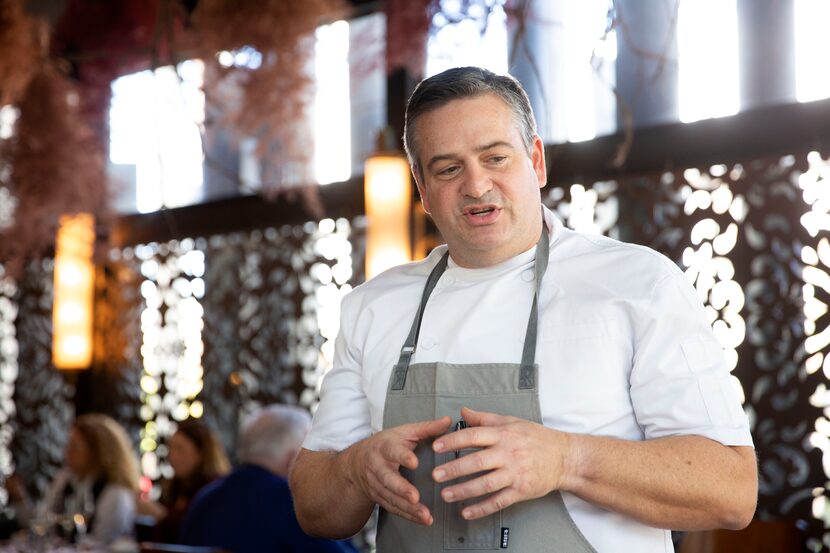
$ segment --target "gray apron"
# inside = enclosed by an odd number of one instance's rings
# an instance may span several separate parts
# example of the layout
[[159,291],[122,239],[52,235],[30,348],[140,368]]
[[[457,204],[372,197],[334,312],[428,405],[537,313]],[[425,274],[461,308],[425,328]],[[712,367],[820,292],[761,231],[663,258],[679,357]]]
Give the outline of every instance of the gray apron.
[[[432,363],[409,364],[414,352],[425,307],[431,293],[447,266],[448,254],[444,255],[429,276],[411,330],[391,375],[385,403],[383,427],[390,428],[403,424],[450,416],[454,423],[452,429],[464,425],[459,419],[462,406],[542,423],[538,393],[538,368],[535,363],[539,289],[548,263],[549,243],[548,230],[544,228],[536,249],[535,272],[535,290],[525,338],[521,364],[499,363],[464,364]],[[485,551],[504,549],[521,553],[596,553],[570,517],[558,490],[536,499],[518,503],[488,517],[467,521],[460,514],[466,505],[482,501],[480,497],[464,502],[446,503],[440,496],[441,489],[460,480],[437,485],[430,474],[435,467],[474,450],[437,454],[432,451],[431,443],[422,442],[414,449],[420,463],[415,471],[402,468],[401,473],[418,489],[421,501],[433,514],[434,522],[430,528],[416,524],[380,509],[377,539],[377,553],[420,553],[450,550]]]

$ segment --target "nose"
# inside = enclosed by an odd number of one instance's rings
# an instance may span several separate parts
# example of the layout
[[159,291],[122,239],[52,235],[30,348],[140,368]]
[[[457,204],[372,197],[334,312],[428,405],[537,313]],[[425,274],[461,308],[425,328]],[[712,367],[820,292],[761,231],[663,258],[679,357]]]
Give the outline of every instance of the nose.
[[465,195],[472,198],[480,198],[492,189],[493,185],[490,175],[485,169],[474,164],[471,164],[466,168],[464,178],[463,186],[462,190]]

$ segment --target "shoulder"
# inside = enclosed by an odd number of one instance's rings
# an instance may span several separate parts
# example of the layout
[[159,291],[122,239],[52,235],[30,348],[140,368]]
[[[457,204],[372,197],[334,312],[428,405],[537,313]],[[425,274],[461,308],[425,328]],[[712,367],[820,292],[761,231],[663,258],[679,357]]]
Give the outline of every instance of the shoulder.
[[571,280],[587,283],[592,283],[618,291],[635,289],[644,294],[649,294],[660,282],[672,277],[683,277],[683,272],[675,263],[662,254],[648,247],[624,242],[604,236],[583,234],[561,226],[557,231],[557,236],[551,245],[550,261],[556,275],[554,279]]
[[108,484],[103,489],[96,504],[96,517],[101,516],[116,519],[124,517],[128,518],[133,516],[136,510],[136,504],[135,493],[129,488],[125,486],[117,484]]
[[119,484],[115,484],[111,483],[106,485],[101,492],[101,501],[107,500],[120,503],[126,500],[131,502],[134,500],[135,494],[130,488]]

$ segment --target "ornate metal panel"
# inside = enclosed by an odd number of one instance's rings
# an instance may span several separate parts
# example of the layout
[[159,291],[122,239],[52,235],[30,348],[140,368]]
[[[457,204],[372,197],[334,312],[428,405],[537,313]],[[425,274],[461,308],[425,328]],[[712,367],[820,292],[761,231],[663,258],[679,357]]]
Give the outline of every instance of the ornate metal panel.
[[590,234],[602,234],[616,238],[620,237],[618,224],[619,214],[618,196],[617,192],[618,186],[615,181],[599,181],[588,185],[580,184],[574,184],[566,188],[558,187],[551,188],[543,196],[543,202],[571,229]]
[[176,423],[191,416],[198,417],[202,415],[203,407],[197,396],[202,390],[203,369],[202,364],[203,344],[202,340],[203,312],[201,301],[205,291],[203,276],[205,271],[204,252],[196,247],[194,240],[185,239],[159,244],[138,245],[134,250],[134,256],[140,263],[140,292],[144,302],[140,317],[142,342],[140,350],[144,368],[139,381],[141,402],[140,416],[144,423],[139,447],[143,473],[152,479],[172,476],[172,468],[165,461],[167,451],[163,441],[174,432]]
[[[683,268],[705,306],[715,333],[723,345],[739,393],[749,417],[760,462],[760,498],[757,516],[763,519],[797,519],[808,534],[810,551],[827,551],[830,540],[830,506],[826,484],[830,471],[830,396],[826,381],[830,374],[828,312],[830,301],[830,163],[816,152],[701,168],[687,168],[620,180],[618,189],[612,182],[553,189],[544,199],[568,226],[588,232],[599,232],[660,250]],[[618,216],[600,216],[602,204]],[[610,189],[612,200],[602,192]]]
[[352,226],[347,219],[325,219],[319,222],[228,236],[215,236],[208,241],[206,253],[206,286],[209,291],[205,305],[205,383],[201,397],[205,404],[205,419],[221,430],[226,446],[232,450],[240,417],[267,403],[276,402],[300,404],[310,408],[316,404],[320,377],[330,367],[334,340],[339,328],[339,306],[342,295],[349,291],[354,277],[352,254]]
[[360,221],[354,229],[349,219],[326,219],[301,225],[138,246],[113,253],[99,282],[100,308],[97,315],[101,356],[95,361],[100,375],[111,375],[114,380],[107,385],[122,407],[115,414],[120,421],[138,430],[143,472],[153,480],[170,472],[164,440],[174,431],[176,422],[191,417],[203,417],[219,433],[229,452],[233,452],[239,419],[259,406],[273,402],[293,403],[313,408],[317,401],[320,377],[330,367],[334,340],[339,328],[339,302],[362,272],[363,235]]
[[21,475],[30,491],[37,497],[44,491],[55,472],[62,463],[64,445],[74,414],[74,388],[60,372],[56,371],[51,362],[51,338],[52,276],[53,264],[50,259],[28,266],[19,284],[17,300],[19,310],[16,325],[17,336],[26,338],[19,340],[18,366],[25,369],[18,372],[14,393],[15,415],[12,421],[13,437],[11,443],[11,449],[17,473]]
[[[9,277],[4,275],[4,268],[0,264],[0,480],[14,472],[14,464],[11,453],[10,446],[14,434],[11,422],[15,415],[14,392],[19,369],[18,362],[18,350],[19,346],[16,335],[15,323],[18,308],[15,299],[17,292],[16,283]],[[7,505],[8,499],[5,488],[0,488],[0,507]]]
[[87,406],[91,410],[110,414],[123,425],[135,444],[139,444],[145,423],[141,418],[142,396],[140,380],[143,375],[141,321],[145,304],[141,292],[141,260],[135,257],[133,248],[123,250],[112,250],[108,260],[99,267],[97,277],[95,311],[95,357],[89,384],[91,396]]
[[[795,296],[789,309],[780,319],[788,319],[794,309],[801,309],[800,318],[803,322],[803,329],[790,324],[792,334],[798,337],[806,336],[803,342],[799,341],[794,360],[799,364],[782,372],[790,387],[797,390],[793,403],[805,414],[799,422],[798,431],[783,435],[789,448],[782,451],[785,460],[802,458],[797,448],[804,448],[812,454],[821,452],[821,472],[817,462],[811,463],[809,474],[801,462],[795,466],[799,471],[783,471],[786,485],[799,485],[799,500],[812,497],[812,514],[821,524],[814,524],[808,546],[813,551],[830,551],[830,506],[827,480],[830,475],[830,397],[827,390],[827,380],[830,376],[830,323],[827,315],[830,296],[830,185],[830,159],[811,151],[806,157],[798,160],[799,170],[792,175],[790,181],[796,184],[806,207],[800,217],[803,241],[800,249],[794,252],[793,270],[799,271],[804,283],[799,298],[793,290],[790,295]],[[806,426],[807,435],[802,437],[801,426]],[[773,408],[788,408],[780,403]],[[782,253],[789,258],[793,256],[790,252]],[[780,376],[774,384],[780,385]]]

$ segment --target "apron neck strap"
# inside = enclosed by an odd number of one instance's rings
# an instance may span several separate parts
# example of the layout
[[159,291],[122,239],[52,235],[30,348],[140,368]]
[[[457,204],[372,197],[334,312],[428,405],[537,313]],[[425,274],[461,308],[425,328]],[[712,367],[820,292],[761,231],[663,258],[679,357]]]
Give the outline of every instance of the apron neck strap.
[[[524,342],[519,379],[519,389],[528,389],[535,387],[535,373],[534,369],[538,323],[538,298],[542,279],[547,269],[549,256],[549,239],[547,226],[543,220],[543,225],[541,234],[536,246],[535,271],[535,289]],[[445,271],[448,264],[449,252],[445,252],[430,274],[422,294],[422,298],[408,336],[401,350],[398,362],[394,367],[391,386],[394,391],[403,389],[408,369],[417,343],[424,311],[428,300],[438,281]]]
[[543,223],[542,232],[536,248],[534,291],[525,337],[519,376],[519,389],[530,389],[535,387],[535,373],[534,368],[537,343],[538,319],[538,299],[540,292],[542,279],[547,269],[549,260],[549,236],[546,224]]

